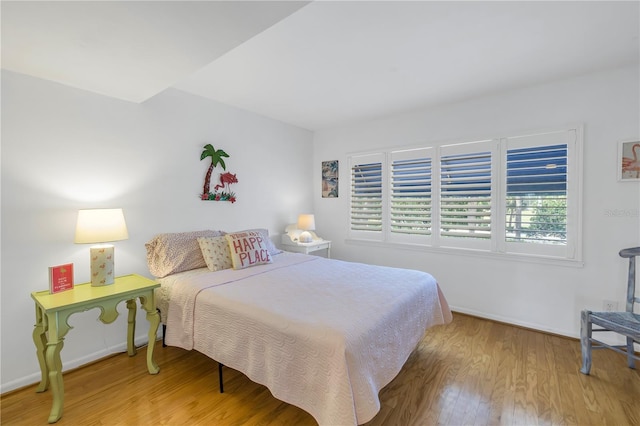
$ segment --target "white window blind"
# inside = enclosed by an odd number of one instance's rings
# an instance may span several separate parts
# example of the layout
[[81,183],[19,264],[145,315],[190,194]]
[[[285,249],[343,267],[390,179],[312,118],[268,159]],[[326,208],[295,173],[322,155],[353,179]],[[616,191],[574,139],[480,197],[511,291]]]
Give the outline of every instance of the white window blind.
[[580,198],[577,187],[579,180],[575,161],[571,158],[576,156],[576,129],[571,130],[508,138],[504,140],[506,152],[503,183],[505,190],[504,207],[505,215],[504,222],[506,251],[532,253],[568,257],[573,257],[577,230],[579,219],[578,205]]
[[553,243],[566,244],[567,160],[567,144],[529,148],[513,149],[507,151],[507,204],[506,233],[508,241]]
[[440,166],[440,236],[448,238],[483,239],[491,240],[492,206],[492,149],[489,141],[482,141],[470,143],[445,146],[441,147]]
[[351,172],[350,217],[350,239],[398,244],[460,249],[563,260],[581,260],[582,126],[575,127],[496,139],[423,147],[413,147],[349,156],[349,165]]
[[432,229],[432,153],[433,149],[429,148],[395,151],[391,153],[390,178],[390,232],[394,234],[431,235]]
[[368,155],[356,156],[351,158],[351,183],[350,206],[350,228],[352,232],[382,232],[383,206],[383,154],[372,154]]

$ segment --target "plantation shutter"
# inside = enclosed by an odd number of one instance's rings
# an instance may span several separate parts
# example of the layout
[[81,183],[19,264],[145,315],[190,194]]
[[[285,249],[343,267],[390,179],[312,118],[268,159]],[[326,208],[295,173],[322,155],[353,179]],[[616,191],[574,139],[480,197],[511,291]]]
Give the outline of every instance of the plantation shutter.
[[[571,175],[570,158],[576,139],[576,132],[573,130],[510,138],[506,138],[506,160],[505,239],[507,243],[526,243],[531,248],[531,244],[546,245],[546,249],[542,246],[540,254],[554,254],[550,246],[567,246],[571,226],[575,224],[575,215],[571,215],[571,203],[576,204],[575,195],[578,191],[571,188],[579,179]],[[511,251],[518,251],[511,246]]]
[[440,236],[449,239],[479,240],[490,241],[491,237],[493,190],[493,158],[491,141],[481,141],[470,143],[451,145],[441,147],[440,164]]
[[352,234],[356,233],[378,233],[382,236],[383,204],[383,154],[369,154],[351,157],[350,161],[351,177],[350,210],[350,229]]
[[432,231],[432,166],[433,148],[423,148],[400,151],[391,152],[390,180],[390,226],[391,238],[403,240],[405,235],[413,235],[430,236]]

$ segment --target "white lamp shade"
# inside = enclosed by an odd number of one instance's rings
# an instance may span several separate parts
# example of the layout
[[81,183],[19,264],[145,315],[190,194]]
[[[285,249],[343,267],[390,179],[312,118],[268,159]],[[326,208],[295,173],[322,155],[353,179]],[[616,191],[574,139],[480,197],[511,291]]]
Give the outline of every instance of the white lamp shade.
[[315,219],[313,214],[300,214],[298,218],[297,226],[298,228],[299,229],[307,231],[311,230],[315,230]]
[[76,243],[101,243],[128,239],[128,233],[122,209],[90,209],[86,210],[79,210],[74,241]]
[[313,240],[313,236],[307,231],[315,230],[315,219],[313,214],[300,214],[298,218],[297,228],[304,231],[299,235],[299,242],[306,243],[311,243]]

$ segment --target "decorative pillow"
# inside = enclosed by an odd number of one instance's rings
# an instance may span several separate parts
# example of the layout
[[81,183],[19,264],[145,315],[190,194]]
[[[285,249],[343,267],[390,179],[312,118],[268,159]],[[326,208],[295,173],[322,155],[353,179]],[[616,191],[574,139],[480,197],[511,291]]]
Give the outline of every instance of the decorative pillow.
[[264,238],[264,242],[266,245],[268,250],[271,255],[275,255],[279,254],[283,252],[282,250],[278,249],[269,237],[269,233],[268,229],[260,228],[253,229],[238,231],[235,233],[242,232],[258,232],[262,234]]
[[233,269],[240,269],[261,264],[272,263],[272,258],[266,244],[264,235],[257,231],[244,231],[239,233],[226,234],[225,237],[228,243],[233,266]]
[[216,237],[198,237],[197,239],[207,266],[212,271],[217,271],[232,268],[233,266],[228,242],[224,236],[220,236]]
[[147,261],[149,270],[154,277],[161,278],[171,274],[185,271],[193,269],[202,268],[207,266],[197,240],[198,237],[212,237],[224,235],[223,231],[204,230],[200,231],[179,233],[166,233],[157,235],[151,240],[145,244],[147,252]]

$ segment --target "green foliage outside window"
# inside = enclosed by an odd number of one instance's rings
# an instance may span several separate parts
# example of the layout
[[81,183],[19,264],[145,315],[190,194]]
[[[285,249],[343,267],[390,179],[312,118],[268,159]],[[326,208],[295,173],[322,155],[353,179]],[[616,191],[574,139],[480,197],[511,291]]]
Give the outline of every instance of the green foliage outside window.
[[510,197],[507,201],[506,228],[508,241],[533,242],[555,244],[566,244],[566,231],[567,225],[566,196],[539,197]]

